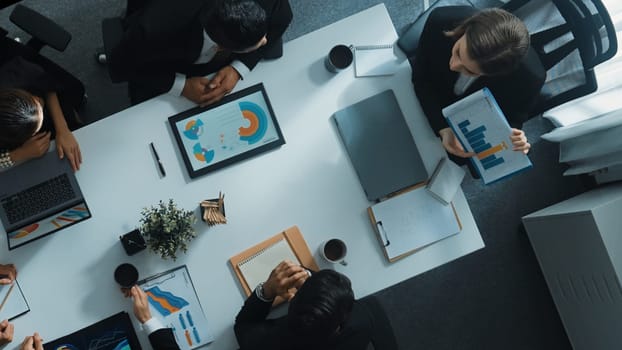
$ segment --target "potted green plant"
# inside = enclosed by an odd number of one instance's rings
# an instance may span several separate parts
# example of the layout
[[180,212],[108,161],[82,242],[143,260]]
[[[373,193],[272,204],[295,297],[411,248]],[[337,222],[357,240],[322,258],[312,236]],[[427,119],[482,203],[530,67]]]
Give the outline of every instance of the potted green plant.
[[180,250],[185,253],[187,252],[188,244],[196,235],[193,225],[197,220],[193,212],[181,209],[179,209],[173,200],[169,199],[168,203],[161,201],[156,206],[152,206],[148,208],[143,208],[142,212],[140,231],[144,237],[149,248],[154,252],[160,254],[163,259],[171,258],[175,261],[177,257],[176,253]]

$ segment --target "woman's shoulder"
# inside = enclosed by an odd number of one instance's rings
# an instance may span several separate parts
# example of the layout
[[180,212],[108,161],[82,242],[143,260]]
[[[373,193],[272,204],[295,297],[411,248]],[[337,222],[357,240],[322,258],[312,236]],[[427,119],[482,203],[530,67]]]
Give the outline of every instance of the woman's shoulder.
[[431,11],[427,21],[427,25],[437,26],[440,31],[451,30],[460,24],[464,20],[478,12],[479,10],[470,6],[443,6],[435,8]]
[[20,56],[16,56],[2,65],[0,68],[0,88],[18,88],[27,90],[38,94],[41,89],[43,91],[53,89],[53,83],[48,75],[42,67]]

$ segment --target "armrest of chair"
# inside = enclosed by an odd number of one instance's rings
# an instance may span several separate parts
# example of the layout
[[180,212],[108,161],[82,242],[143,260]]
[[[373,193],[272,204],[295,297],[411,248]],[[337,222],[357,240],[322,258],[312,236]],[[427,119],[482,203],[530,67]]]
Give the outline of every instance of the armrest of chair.
[[453,0],[449,1],[441,0],[437,0],[416,19],[403,33],[398,39],[397,44],[401,50],[405,53],[408,58],[414,57],[418,46],[419,40],[430,13],[436,8],[444,6],[468,6],[475,7],[470,0]]
[[10,20],[16,25],[25,31],[33,37],[28,44],[38,51],[43,45],[47,45],[59,51],[64,51],[72,38],[71,34],[64,29],[59,25],[48,18],[33,10],[20,4],[15,7],[10,16]]
[[426,11],[413,22],[400,37],[397,42],[397,44],[399,47],[409,58],[415,56],[416,50],[418,46],[418,43],[428,16],[430,11]]

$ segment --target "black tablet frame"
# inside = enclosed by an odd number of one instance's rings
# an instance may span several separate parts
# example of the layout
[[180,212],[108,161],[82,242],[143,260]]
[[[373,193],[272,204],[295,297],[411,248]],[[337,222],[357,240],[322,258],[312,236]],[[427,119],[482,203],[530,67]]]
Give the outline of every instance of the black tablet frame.
[[[285,144],[285,140],[283,136],[268,96],[262,83],[260,83],[234,93],[225,97],[218,102],[204,107],[199,106],[169,117],[168,120],[173,132],[178,147],[189,175],[192,179],[213,171],[265,152]],[[247,151],[204,167],[200,169],[194,170],[190,161],[190,155],[185,151],[181,135],[181,130],[178,129],[176,124],[180,121],[194,117],[198,114],[202,113],[252,94],[261,91],[270,115],[270,119],[274,126],[278,136],[277,139]]]

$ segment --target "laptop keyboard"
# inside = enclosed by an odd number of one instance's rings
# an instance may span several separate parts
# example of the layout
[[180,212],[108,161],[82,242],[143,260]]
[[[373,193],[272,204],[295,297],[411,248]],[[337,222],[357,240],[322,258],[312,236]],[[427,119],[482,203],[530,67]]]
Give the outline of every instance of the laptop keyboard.
[[2,206],[11,225],[27,218],[33,217],[49,209],[76,198],[76,196],[72,188],[67,174],[64,174],[29,188],[2,200]]

